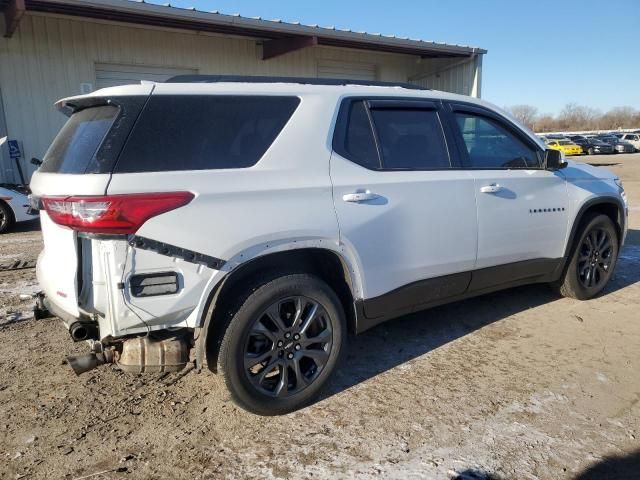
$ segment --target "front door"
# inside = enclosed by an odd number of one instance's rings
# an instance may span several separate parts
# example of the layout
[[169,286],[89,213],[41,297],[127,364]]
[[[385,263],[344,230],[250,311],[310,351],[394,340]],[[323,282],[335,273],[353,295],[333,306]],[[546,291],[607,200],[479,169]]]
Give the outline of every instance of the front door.
[[452,114],[464,166],[473,174],[478,213],[478,249],[476,269],[528,261],[513,271],[516,280],[520,277],[535,276],[554,266],[553,260],[563,257],[568,220],[568,196],[565,178],[560,171],[548,171],[543,168],[543,150],[513,125],[491,112],[484,112],[480,109],[454,106]]
[[466,290],[475,261],[477,236],[474,179],[470,172],[452,168],[450,149],[444,134],[439,102],[383,100],[347,100],[343,103],[337,124],[330,169],[334,190],[334,202],[339,224],[341,241],[356,258],[363,281],[363,295],[365,300],[378,298],[375,302],[365,301],[365,314],[369,317],[383,316],[395,311],[402,311],[433,300],[462,293]]

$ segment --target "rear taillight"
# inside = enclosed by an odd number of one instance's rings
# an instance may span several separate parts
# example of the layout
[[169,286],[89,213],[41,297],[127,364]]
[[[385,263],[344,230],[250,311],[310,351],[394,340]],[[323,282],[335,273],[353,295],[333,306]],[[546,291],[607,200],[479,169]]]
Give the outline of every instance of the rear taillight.
[[150,218],[186,205],[195,197],[191,192],[168,192],[166,193],[155,193],[91,196],[43,197],[42,202],[43,206],[51,220],[58,224],[83,232],[117,234],[133,234]]

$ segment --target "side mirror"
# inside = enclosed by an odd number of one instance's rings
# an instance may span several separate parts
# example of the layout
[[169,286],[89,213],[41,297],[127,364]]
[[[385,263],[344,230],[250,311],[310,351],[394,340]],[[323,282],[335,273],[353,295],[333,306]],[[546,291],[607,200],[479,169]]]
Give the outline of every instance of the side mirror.
[[30,163],[38,167],[42,165],[43,161],[35,157],[33,157],[30,161]]
[[550,170],[552,171],[561,169],[566,167],[569,164],[565,161],[565,157],[564,153],[558,150],[550,149],[546,149],[544,157],[544,166],[546,170]]

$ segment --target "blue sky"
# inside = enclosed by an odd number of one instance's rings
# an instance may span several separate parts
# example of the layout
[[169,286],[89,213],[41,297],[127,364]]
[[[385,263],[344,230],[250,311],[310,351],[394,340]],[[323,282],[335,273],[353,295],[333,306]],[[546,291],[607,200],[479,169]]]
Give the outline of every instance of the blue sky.
[[603,110],[616,106],[628,105],[640,109],[640,0],[611,0],[606,2],[593,0],[538,0],[534,1],[518,0],[416,0],[356,1],[252,0],[241,1],[221,0],[155,0],[154,4],[170,1],[172,5],[208,11],[215,10],[222,12],[330,26],[482,47],[488,50],[483,67],[483,98],[502,106],[530,104],[539,108],[540,112],[557,113],[565,103],[574,102]]

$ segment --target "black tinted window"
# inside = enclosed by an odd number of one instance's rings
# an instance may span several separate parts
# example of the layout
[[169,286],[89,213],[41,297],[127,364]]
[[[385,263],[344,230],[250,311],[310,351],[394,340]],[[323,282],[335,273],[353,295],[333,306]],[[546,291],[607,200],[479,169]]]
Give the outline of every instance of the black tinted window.
[[410,169],[421,170],[444,169],[451,168],[446,144],[443,132],[437,112],[432,110],[404,109],[374,109],[371,111],[381,148],[383,167],[387,169]]
[[39,169],[43,172],[74,173],[85,173],[102,141],[112,125],[118,113],[118,108],[114,106],[101,106],[85,109],[73,114],[61,129],[43,158],[43,164]]
[[371,127],[363,100],[352,103],[350,110],[346,135],[345,140],[345,149],[350,160],[368,168],[379,168],[379,160]]
[[[456,119],[468,153],[470,163],[469,168],[490,169],[515,168],[540,168],[540,162],[536,150],[530,147],[504,128],[492,120],[469,113],[456,113]],[[558,142],[553,140],[549,145],[554,145]]]
[[116,173],[130,172],[238,168],[249,167],[257,163],[284,127],[299,103],[299,97],[253,96],[193,96],[179,95],[173,96],[159,95],[152,96],[136,124],[115,168]]

